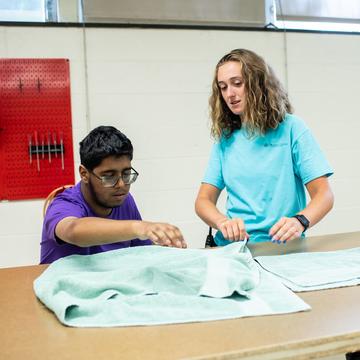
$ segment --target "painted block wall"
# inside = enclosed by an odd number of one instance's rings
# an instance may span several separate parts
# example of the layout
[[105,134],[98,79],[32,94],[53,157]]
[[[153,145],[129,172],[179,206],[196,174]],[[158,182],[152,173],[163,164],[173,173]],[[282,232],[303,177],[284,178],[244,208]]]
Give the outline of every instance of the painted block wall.
[[[231,49],[239,47],[251,49],[265,57],[288,88],[297,115],[301,116],[312,130],[335,170],[331,182],[336,198],[334,209],[322,222],[309,231],[309,235],[317,235],[356,231],[360,230],[360,191],[358,186],[360,175],[358,135],[360,131],[360,116],[357,110],[360,91],[360,36],[306,33],[284,33],[245,31],[90,28],[0,27],[0,57],[70,58],[70,68],[73,129],[76,171],[79,165],[78,144],[90,129],[102,124],[116,126],[132,140],[135,149],[133,165],[141,175],[131,189],[144,219],[174,223],[181,228],[190,247],[203,247],[208,227],[197,218],[194,209],[194,202],[207,162],[212,142],[209,132],[208,103],[214,67],[219,58]],[[0,267],[38,264],[42,221],[42,199],[35,201],[0,202]]]

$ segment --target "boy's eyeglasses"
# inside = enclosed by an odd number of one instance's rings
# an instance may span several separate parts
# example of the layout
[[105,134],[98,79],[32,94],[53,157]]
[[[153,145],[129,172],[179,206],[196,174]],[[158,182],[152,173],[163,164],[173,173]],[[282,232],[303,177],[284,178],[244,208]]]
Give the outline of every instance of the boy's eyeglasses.
[[135,182],[139,174],[134,168],[130,168],[132,169],[127,169],[123,171],[120,175],[110,175],[100,176],[96,175],[93,171],[90,171],[93,175],[101,181],[103,186],[108,188],[110,187],[114,187],[118,182],[121,179],[125,185],[129,185]]

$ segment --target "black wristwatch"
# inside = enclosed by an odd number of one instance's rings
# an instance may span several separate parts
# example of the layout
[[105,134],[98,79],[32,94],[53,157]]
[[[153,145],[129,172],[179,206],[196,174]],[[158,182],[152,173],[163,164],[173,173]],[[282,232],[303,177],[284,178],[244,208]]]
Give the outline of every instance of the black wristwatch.
[[309,220],[303,215],[302,214],[298,214],[293,216],[291,216],[297,219],[301,224],[304,228],[303,232],[305,232],[308,228],[310,224]]

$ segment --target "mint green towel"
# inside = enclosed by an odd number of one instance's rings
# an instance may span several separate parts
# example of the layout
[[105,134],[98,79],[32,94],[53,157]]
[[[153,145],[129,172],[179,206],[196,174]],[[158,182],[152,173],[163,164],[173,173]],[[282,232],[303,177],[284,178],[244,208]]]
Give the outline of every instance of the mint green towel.
[[313,252],[271,256],[261,256],[254,258],[264,269],[277,276],[282,283],[294,291],[309,291],[355,285],[360,284],[360,248],[352,248],[343,250],[324,252]]
[[262,272],[243,243],[239,242],[216,250],[190,249],[181,249],[152,246],[128,248],[87,256],[75,255],[60,259],[50,265],[34,283],[34,289],[37,296],[47,307],[53,311],[62,323],[70,326],[91,327],[147,325],[227,319],[245,316],[291,312],[309,309],[309,306],[270,275]]

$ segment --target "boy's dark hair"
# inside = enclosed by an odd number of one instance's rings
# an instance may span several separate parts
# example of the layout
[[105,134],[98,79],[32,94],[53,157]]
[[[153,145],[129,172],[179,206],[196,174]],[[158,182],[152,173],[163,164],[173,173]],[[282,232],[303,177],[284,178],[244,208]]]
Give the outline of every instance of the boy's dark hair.
[[130,160],[132,160],[133,154],[133,147],[130,140],[121,132],[114,127],[110,126],[99,126],[91,131],[79,144],[80,146],[80,156],[81,164],[89,170],[92,170],[100,164],[105,157],[114,156],[118,157],[123,156],[128,156]]

